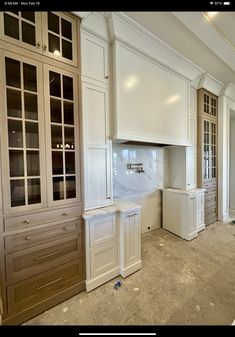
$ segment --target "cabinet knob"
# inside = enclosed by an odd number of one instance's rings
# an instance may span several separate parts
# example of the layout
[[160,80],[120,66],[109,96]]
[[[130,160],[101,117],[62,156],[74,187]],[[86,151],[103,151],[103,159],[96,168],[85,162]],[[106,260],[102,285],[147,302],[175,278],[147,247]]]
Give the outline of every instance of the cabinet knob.
[[107,197],[105,198],[110,200],[111,198],[112,197]]
[[45,45],[43,45],[43,50],[46,51],[47,50],[47,46]]
[[110,77],[107,75],[106,74],[105,79],[108,79]]
[[64,227],[63,230],[65,231],[69,231],[69,228],[68,227]]
[[31,238],[32,237],[29,236],[25,237],[25,240],[29,241]]
[[40,48],[41,45],[40,42],[37,42],[36,47],[39,48]]
[[61,214],[64,216],[68,216],[68,214],[64,212],[64,213]]
[[23,221],[25,222],[23,223],[29,224],[31,222],[27,219]]

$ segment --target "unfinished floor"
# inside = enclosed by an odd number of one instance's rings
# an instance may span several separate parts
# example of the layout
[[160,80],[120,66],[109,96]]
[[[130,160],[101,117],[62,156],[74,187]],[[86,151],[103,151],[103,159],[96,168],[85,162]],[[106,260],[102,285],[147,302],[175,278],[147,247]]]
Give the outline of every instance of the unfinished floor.
[[[188,242],[162,229],[157,229],[142,236],[142,254],[143,268],[125,279],[117,278],[94,290],[89,293],[83,292],[47,311],[25,323],[27,325],[169,325],[231,325],[235,318],[235,225],[218,222],[209,226],[195,239]],[[120,288],[115,289],[114,285],[118,279],[122,284]]]

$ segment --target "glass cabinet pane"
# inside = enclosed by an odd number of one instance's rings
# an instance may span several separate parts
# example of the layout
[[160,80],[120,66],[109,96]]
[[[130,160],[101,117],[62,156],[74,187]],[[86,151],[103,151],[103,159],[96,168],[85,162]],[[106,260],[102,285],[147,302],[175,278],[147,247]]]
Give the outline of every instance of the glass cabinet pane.
[[73,80],[72,78],[67,76],[63,76],[63,98],[71,100],[73,100]]
[[63,174],[63,152],[61,151],[52,151],[52,174],[54,175]]
[[70,22],[62,18],[61,22],[62,26],[62,36],[68,38],[66,39],[72,40],[72,26]]
[[75,148],[74,139],[74,128],[70,127],[64,127],[65,146],[65,149],[73,149]]
[[27,175],[30,176],[39,176],[40,174],[39,156],[39,151],[26,151],[27,161]]
[[54,177],[53,180],[53,200],[63,200],[64,198],[64,177]]
[[62,135],[62,128],[63,127],[59,126],[52,125],[51,128],[51,141],[52,145],[51,143],[52,148],[58,148],[56,149],[63,148]]
[[8,119],[8,135],[9,147],[23,147],[23,136],[22,125],[22,121]]
[[65,101],[64,102],[64,124],[66,124],[73,125],[74,123],[74,108],[73,103]]
[[10,171],[10,177],[23,177],[24,175],[24,162],[23,151],[17,150],[9,150]]
[[59,55],[60,53],[60,42],[59,37],[53,34],[49,33],[48,35],[49,41],[49,51],[55,54],[55,55]]
[[39,138],[38,127],[38,123],[30,122],[25,122],[26,136],[26,147],[29,148],[39,148]]
[[30,44],[34,46],[36,45],[36,37],[35,26],[27,23],[23,21],[22,22],[22,41],[26,43]]
[[52,96],[61,97],[61,85],[60,74],[50,71],[49,74],[50,74],[49,78],[50,88],[50,95]]
[[60,30],[59,32],[59,17],[56,15],[50,12],[48,12],[48,28],[49,30],[58,34],[59,34]]
[[51,98],[50,101],[50,106],[51,118],[51,122],[58,123],[62,123],[62,119],[61,106],[61,100]]
[[19,20],[15,17],[12,16],[5,13],[4,14],[4,34],[11,37],[16,39],[19,40]]
[[62,39],[62,56],[70,60],[72,60],[72,43],[67,41],[67,40]]
[[24,179],[19,179],[21,180],[12,180],[10,181],[11,195],[11,205],[12,207],[21,206],[25,205],[25,188]]
[[65,155],[66,170],[66,174],[74,174],[75,172],[75,153],[73,152],[67,152],[66,150]]
[[37,95],[33,94],[32,94],[25,92],[24,95],[24,101],[25,117],[26,119],[37,120],[38,120],[38,110],[37,99]]
[[16,117],[21,118],[22,116],[21,97],[21,92],[16,90],[8,89],[7,90],[7,115],[10,117]]
[[35,23],[35,13],[33,12],[28,12],[30,11],[25,12],[23,11],[22,10],[21,15],[23,18],[28,20],[34,23]]
[[20,68],[20,62],[12,59],[6,58],[6,63],[5,61],[6,69],[6,84],[13,87],[20,88],[21,87]]
[[36,67],[28,64],[23,63],[23,71],[24,85],[24,89],[26,90],[33,91],[37,91],[37,82]]
[[76,181],[75,176],[67,176],[66,179],[66,197],[67,199],[71,198],[75,198],[76,196]]
[[41,198],[40,183],[40,179],[36,178],[38,179],[29,179],[27,180],[28,196],[28,204],[36,204],[41,202]]

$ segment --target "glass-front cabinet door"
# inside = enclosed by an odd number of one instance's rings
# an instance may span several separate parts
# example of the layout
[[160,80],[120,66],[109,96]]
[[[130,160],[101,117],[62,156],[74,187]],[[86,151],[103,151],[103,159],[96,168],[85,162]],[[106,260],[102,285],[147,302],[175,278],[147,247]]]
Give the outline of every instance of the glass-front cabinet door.
[[48,196],[49,204],[53,205],[57,204],[72,203],[76,201],[80,201],[80,182],[79,159],[79,142],[78,144],[79,134],[78,107],[78,90],[77,75],[65,71],[61,71],[61,69],[45,65],[44,68],[44,81],[45,85],[44,90],[46,115],[47,153],[47,163],[48,169],[47,173],[48,181]]
[[7,175],[4,180],[4,207],[7,212],[42,207],[46,198],[43,177],[45,177],[44,162],[44,141],[42,132],[44,121],[42,111],[43,107],[42,88],[42,67],[40,63],[14,54],[5,52],[3,57],[2,74],[4,110],[1,114],[1,120],[3,137],[2,156],[2,164]]
[[77,48],[77,36],[78,32],[77,27],[77,20],[66,14],[59,12],[46,12],[42,14],[43,34],[43,54],[44,54],[57,60],[65,62],[71,65],[77,66],[78,59],[77,58],[78,53]]
[[0,30],[0,35],[2,39],[6,41],[23,47],[27,49],[35,51],[42,54],[41,29],[41,13],[35,12],[11,11],[13,12],[0,12],[0,23],[1,21]]

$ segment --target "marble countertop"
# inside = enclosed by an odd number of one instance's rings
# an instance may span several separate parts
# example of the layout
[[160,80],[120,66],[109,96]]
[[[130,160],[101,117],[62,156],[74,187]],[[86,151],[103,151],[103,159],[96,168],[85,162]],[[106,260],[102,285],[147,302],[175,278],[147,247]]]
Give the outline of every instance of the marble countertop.
[[113,205],[95,209],[89,210],[84,212],[83,215],[83,217],[86,221],[86,219],[90,219],[105,215],[112,214],[113,214],[116,212],[124,213],[128,211],[133,211],[141,208],[141,206],[135,203],[121,199],[114,199],[114,201]]
[[163,189],[163,191],[168,191],[177,193],[181,194],[185,194],[190,195],[194,193],[201,192],[201,191],[205,191],[207,189],[201,188],[185,189],[169,188],[165,188],[167,189]]

